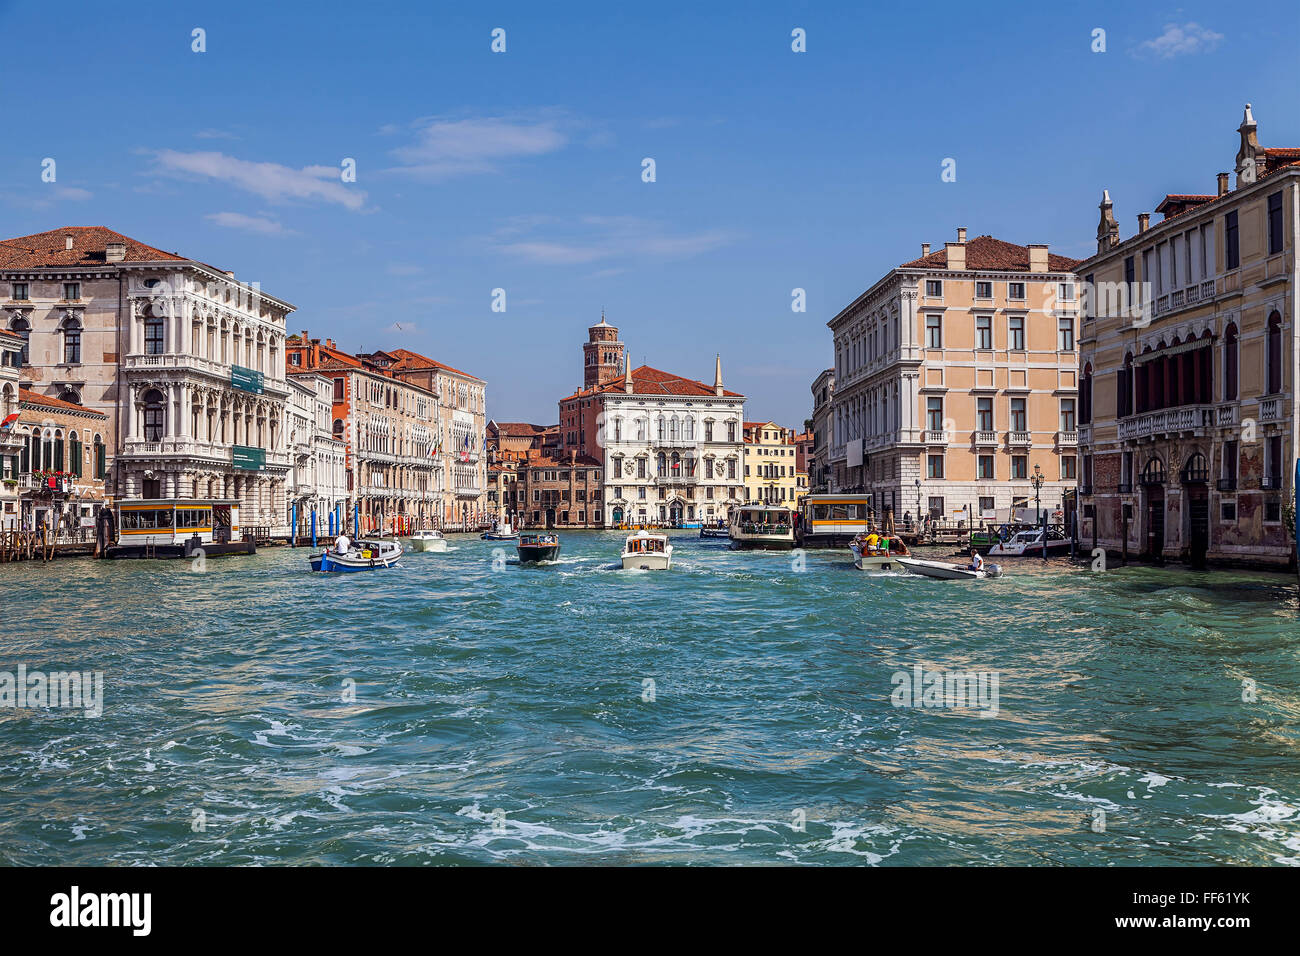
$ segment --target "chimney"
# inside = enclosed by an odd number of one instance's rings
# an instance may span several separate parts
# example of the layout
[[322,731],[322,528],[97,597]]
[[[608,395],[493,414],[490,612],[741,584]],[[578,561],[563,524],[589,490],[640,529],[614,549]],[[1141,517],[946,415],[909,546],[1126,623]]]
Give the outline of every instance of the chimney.
[[966,248],[964,243],[950,243],[945,243],[945,249],[947,256],[947,269],[954,271],[964,271],[966,268]]
[[1240,146],[1236,159],[1236,186],[1250,185],[1257,181],[1263,161],[1263,152],[1257,139],[1257,125],[1253,115],[1251,104],[1246,103],[1243,120],[1238,129],[1240,137]]
[[106,243],[106,262],[119,262],[124,261],[126,254],[126,243],[114,241]]
[[1117,246],[1119,242],[1119,226],[1113,215],[1113,204],[1109,195],[1108,189],[1104,189],[1102,200],[1099,205],[1100,217],[1097,233],[1097,250],[1099,254]]
[[74,236],[68,233],[65,237],[65,250],[69,251],[74,248]]
[[1138,233],[1141,234],[1146,232],[1149,227],[1150,217],[1149,213],[1144,212],[1138,214]]
[[929,255],[931,251],[930,243],[924,241],[921,245],[921,253],[922,257]]
[[1225,172],[1221,172],[1217,174],[1217,195],[1220,197],[1226,195],[1229,190],[1229,173]]
[[1049,271],[1048,244],[1028,244],[1029,273],[1044,273]]
[[966,234],[967,232],[966,227],[958,227],[957,231],[958,237],[957,241],[962,244],[966,243],[967,239]]

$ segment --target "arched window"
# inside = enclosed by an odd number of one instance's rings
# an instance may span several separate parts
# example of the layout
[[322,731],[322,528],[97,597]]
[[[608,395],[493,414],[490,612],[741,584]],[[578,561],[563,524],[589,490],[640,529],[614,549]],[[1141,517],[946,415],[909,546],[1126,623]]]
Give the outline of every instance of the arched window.
[[1163,463],[1161,459],[1157,457],[1151,457],[1143,468],[1142,477],[1142,484],[1151,485],[1163,484],[1165,480],[1165,471]]
[[1183,484],[1203,483],[1207,481],[1209,473],[1208,462],[1204,454],[1197,452],[1190,457],[1184,467],[1181,478]]
[[33,469],[32,465],[33,459],[33,436],[29,433],[24,433],[21,439],[22,443],[20,449],[20,473],[30,473]]
[[65,388],[60,393],[58,397],[61,401],[68,402],[74,404],[80,404],[80,394],[73,388]]
[[1281,318],[1278,312],[1274,311],[1269,318],[1267,328],[1267,388],[1266,393],[1271,395],[1280,393],[1282,389],[1282,341]]
[[103,479],[106,475],[106,459],[105,446],[101,435],[97,433],[94,437],[93,445],[94,457],[94,470],[93,474],[96,479]]
[[1090,361],[1085,366],[1080,382],[1079,393],[1080,403],[1078,420],[1081,425],[1091,423],[1092,393],[1092,377],[1093,371]]
[[69,454],[68,471],[72,476],[80,478],[83,473],[83,452],[79,434],[75,431],[71,431],[69,438]]
[[333,436],[337,439],[341,440],[343,438],[344,430],[344,422],[340,419],[335,419],[332,426]]
[[61,472],[65,470],[64,438],[63,434],[61,430],[56,430],[53,434],[52,457],[51,467],[55,471]]
[[23,343],[20,355],[20,365],[24,365],[29,364],[30,360],[29,350],[30,322],[25,318],[20,317],[12,320],[9,327],[11,332],[21,338]]
[[151,390],[144,395],[144,437],[146,441],[154,442],[161,441],[164,431],[164,396],[157,390]]
[[63,354],[63,364],[81,364],[81,323],[75,318],[68,318],[62,325],[64,341]]
[[678,477],[682,474],[681,469],[681,459],[679,453],[673,452],[671,460],[671,472],[674,477]]
[[660,452],[657,457],[657,473],[660,477],[666,475],[666,465],[667,459],[665,453]]
[[1224,401],[1234,400],[1238,399],[1238,373],[1239,333],[1235,323],[1229,323],[1224,334]]
[[145,339],[145,355],[159,355],[164,353],[164,323],[162,317],[152,316],[147,316],[144,323]]

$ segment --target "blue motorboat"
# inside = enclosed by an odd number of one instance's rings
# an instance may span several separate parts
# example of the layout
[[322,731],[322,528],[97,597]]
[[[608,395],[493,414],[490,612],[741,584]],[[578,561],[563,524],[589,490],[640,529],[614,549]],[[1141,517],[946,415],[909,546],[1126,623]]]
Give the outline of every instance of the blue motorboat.
[[347,573],[376,570],[395,566],[403,551],[397,541],[378,539],[361,539],[348,544],[341,550],[337,547],[311,556],[311,570],[320,572]]

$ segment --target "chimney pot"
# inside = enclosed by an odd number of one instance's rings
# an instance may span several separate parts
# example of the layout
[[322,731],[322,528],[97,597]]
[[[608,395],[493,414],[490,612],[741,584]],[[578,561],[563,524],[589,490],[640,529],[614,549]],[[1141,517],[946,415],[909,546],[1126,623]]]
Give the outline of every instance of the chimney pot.
[[1226,195],[1229,190],[1229,173],[1225,172],[1221,172],[1217,174],[1217,195],[1220,196]]
[[957,241],[960,243],[965,243],[967,240],[966,236],[967,232],[966,227],[958,227],[957,231],[958,239]]
[[965,246],[961,243],[949,243],[945,242],[945,247],[948,269],[954,271],[965,271],[966,267]]
[[106,244],[105,258],[107,262],[119,262],[125,260],[126,250],[126,245],[122,242],[110,242]]
[[1049,271],[1048,244],[1028,244],[1028,271],[1032,273],[1044,273]]
[[930,254],[931,248],[930,243],[926,242],[921,243],[922,257]]
[[1139,234],[1144,233],[1149,229],[1150,215],[1148,212],[1138,213],[1138,230]]
[[74,247],[74,239],[73,235],[69,234],[65,236],[65,250],[72,250]]

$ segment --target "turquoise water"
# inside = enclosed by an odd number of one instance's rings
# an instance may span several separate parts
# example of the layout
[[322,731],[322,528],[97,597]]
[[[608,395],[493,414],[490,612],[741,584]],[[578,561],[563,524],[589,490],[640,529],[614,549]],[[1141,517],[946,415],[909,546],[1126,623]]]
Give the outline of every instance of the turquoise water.
[[[183,560],[0,565],[0,668],[103,670],[105,710],[97,719],[62,711],[0,709],[0,862],[11,864],[753,863],[852,864],[1294,864],[1300,861],[1300,613],[1294,576],[1129,568],[1097,573],[1054,561],[1007,562],[1008,576],[981,583],[861,575],[842,552],[791,554],[736,552],[682,533],[671,572],[618,571],[619,534],[564,533],[561,564],[521,568],[502,544],[458,536],[447,554],[412,554],[394,571],[332,577],[308,574],[306,548],[212,561],[198,574]],[[996,717],[967,708],[892,707],[892,675],[917,663],[929,670],[997,672],[1000,690]],[[1255,681],[1255,702],[1242,702],[1244,679]]]

